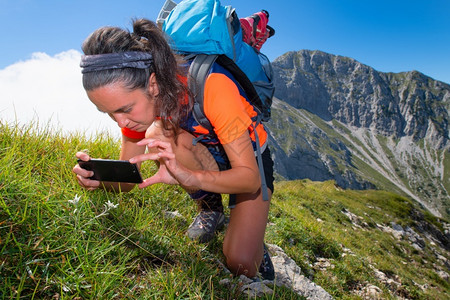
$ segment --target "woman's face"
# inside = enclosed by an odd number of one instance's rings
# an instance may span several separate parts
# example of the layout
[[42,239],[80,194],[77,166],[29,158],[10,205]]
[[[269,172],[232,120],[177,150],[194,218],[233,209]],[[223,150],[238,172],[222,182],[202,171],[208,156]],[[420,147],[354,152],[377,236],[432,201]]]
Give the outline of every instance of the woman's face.
[[153,90],[158,87],[150,85],[148,94],[142,89],[128,90],[121,82],[108,85],[87,92],[89,99],[96,105],[98,110],[107,114],[117,123],[120,128],[128,128],[134,131],[143,132],[152,124],[155,118],[155,111],[154,109],[155,97],[158,93]]

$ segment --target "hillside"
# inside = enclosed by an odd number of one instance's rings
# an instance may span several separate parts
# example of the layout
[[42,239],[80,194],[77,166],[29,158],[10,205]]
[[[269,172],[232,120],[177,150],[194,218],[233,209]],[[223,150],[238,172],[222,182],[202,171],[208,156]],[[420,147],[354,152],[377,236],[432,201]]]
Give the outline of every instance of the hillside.
[[[80,135],[62,136],[56,130],[35,125],[19,126],[0,123],[0,298],[7,299],[149,299],[247,299],[241,280],[232,277],[223,269],[221,250],[223,231],[209,245],[200,245],[190,241],[184,234],[189,223],[195,215],[195,208],[186,195],[177,188],[159,185],[129,193],[112,194],[101,191],[87,192],[78,186],[71,171],[75,161],[74,153],[78,150],[87,148],[94,157],[117,158],[120,143],[104,133],[90,139]],[[421,208],[406,198],[390,192],[371,190],[364,191],[342,190],[332,181],[321,182],[301,181],[277,182],[269,218],[269,224],[266,239],[267,243],[284,250],[302,270],[297,276],[308,278],[321,287],[334,298],[357,299],[368,296],[381,298],[424,299],[448,299],[449,281],[449,225]],[[265,282],[269,290],[257,299],[302,299],[293,289]],[[151,165],[143,165],[144,176],[155,172]]]
[[432,79],[416,71],[395,74],[379,72],[350,58],[330,54],[319,51],[302,50],[297,52],[289,52],[273,61],[276,96],[273,112],[274,117],[268,126],[272,133],[277,174],[286,179],[335,180],[340,187],[357,189],[378,188],[397,192],[417,201],[436,215],[448,218],[450,213],[450,150],[449,133],[450,85]]

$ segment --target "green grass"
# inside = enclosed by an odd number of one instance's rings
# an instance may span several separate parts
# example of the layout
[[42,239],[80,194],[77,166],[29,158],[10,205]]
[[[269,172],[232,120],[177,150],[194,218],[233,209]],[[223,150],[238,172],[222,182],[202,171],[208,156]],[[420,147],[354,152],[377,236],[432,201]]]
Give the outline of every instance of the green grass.
[[[411,217],[414,212],[419,211],[425,214],[423,218],[430,223],[440,226],[434,217],[418,208],[415,204],[406,198],[387,192],[370,190],[366,191],[351,191],[337,188],[332,181],[321,183],[303,180],[291,182],[282,182],[277,184],[277,196],[271,211],[271,221],[277,225],[269,227],[269,237],[282,247],[299,262],[303,271],[313,277],[315,282],[326,288],[333,296],[347,298],[351,289],[358,283],[369,282],[385,290],[385,297],[393,293],[377,282],[372,271],[368,266],[369,262],[375,267],[392,277],[397,276],[402,279],[402,294],[414,299],[446,299],[443,292],[449,289],[448,283],[436,278],[431,262],[437,263],[431,246],[427,246],[423,252],[416,251],[404,240],[398,241],[391,235],[383,232],[377,228],[377,224],[386,225],[393,221],[400,225],[414,228],[415,224]],[[318,257],[329,258],[334,264],[335,268],[317,272],[312,266]],[[345,208],[361,218],[361,228],[355,227],[343,213]],[[423,292],[413,283],[429,284],[435,288]],[[355,255],[345,255],[342,246],[350,249]],[[448,256],[448,252],[441,249]]]
[[[157,185],[143,190],[135,189],[129,193],[109,193],[102,191],[88,192],[79,187],[71,170],[76,163],[75,154],[77,150],[88,149],[93,157],[118,158],[120,142],[110,136],[100,133],[95,137],[88,139],[81,135],[64,136],[50,128],[43,129],[36,125],[9,126],[0,122],[0,299],[42,299],[56,297],[64,299],[134,299],[138,298],[173,299],[205,299],[209,298],[228,299],[239,297],[247,298],[238,289],[232,290],[220,285],[219,280],[230,277],[222,268],[219,262],[224,260],[221,251],[222,232],[217,240],[205,246],[190,241],[183,233],[195,215],[195,208],[191,200],[177,187]],[[291,291],[276,287],[276,294],[266,298],[279,297],[291,299],[297,296]],[[165,218],[165,212],[177,210],[183,218]],[[143,165],[143,174],[148,176],[154,171],[153,165]],[[119,206],[108,208],[107,202]]]
[[[224,261],[221,249],[224,232],[219,233],[217,239],[206,245],[200,245],[189,240],[184,233],[195,214],[195,206],[182,190],[172,186],[156,185],[143,190],[135,189],[129,193],[88,192],[79,187],[71,170],[75,163],[75,151],[88,148],[93,157],[118,158],[120,144],[115,138],[103,133],[88,138],[80,134],[64,135],[57,131],[34,124],[23,126],[0,123],[0,299],[175,299],[248,299],[239,290],[220,285],[219,281],[231,276],[220,266]],[[414,203],[395,194],[381,191],[346,191],[336,188],[333,182],[318,183],[305,181],[277,182],[269,220],[266,242],[280,246],[301,267],[304,274],[337,298],[358,299],[352,291],[358,284],[371,283],[382,288],[384,298],[393,298],[396,293],[377,281],[368,265],[370,263],[387,274],[400,277],[402,281],[401,294],[416,299],[444,299],[444,291],[449,289],[449,284],[438,277],[432,269],[432,264],[439,264],[433,253],[433,246],[427,246],[423,253],[415,251],[406,241],[399,241],[375,227],[377,223],[387,225],[392,221],[399,224],[413,226],[410,215],[417,208]],[[298,295],[286,288],[271,286],[276,292],[261,299],[299,299]],[[368,225],[365,229],[354,228],[348,219],[342,212],[344,208],[363,218]],[[326,270],[318,270],[312,266],[319,258],[327,258],[335,266]],[[150,176],[155,170],[151,163],[142,165],[144,176]],[[182,217],[166,218],[164,212],[177,210]],[[439,226],[439,221],[427,213],[428,221]],[[423,291],[413,282],[431,287]],[[353,255],[346,255],[343,246],[350,249]]]

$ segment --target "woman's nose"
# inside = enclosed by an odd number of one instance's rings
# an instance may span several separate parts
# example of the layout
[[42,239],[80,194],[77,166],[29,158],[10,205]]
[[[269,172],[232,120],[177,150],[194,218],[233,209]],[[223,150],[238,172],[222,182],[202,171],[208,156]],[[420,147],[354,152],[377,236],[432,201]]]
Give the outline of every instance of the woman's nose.
[[128,121],[126,117],[122,114],[110,114],[110,117],[115,121],[116,121],[119,127],[122,128],[126,127],[128,125]]

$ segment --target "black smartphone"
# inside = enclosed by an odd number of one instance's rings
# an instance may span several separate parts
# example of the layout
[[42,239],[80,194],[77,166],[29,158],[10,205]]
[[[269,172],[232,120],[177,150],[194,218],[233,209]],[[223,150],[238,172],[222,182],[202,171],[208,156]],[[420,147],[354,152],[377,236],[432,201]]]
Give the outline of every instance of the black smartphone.
[[90,179],[102,181],[118,182],[131,183],[143,183],[142,177],[136,164],[133,164],[128,161],[124,160],[95,159],[91,159],[88,161],[83,161],[78,158],[78,163],[81,168],[94,172],[94,175]]

